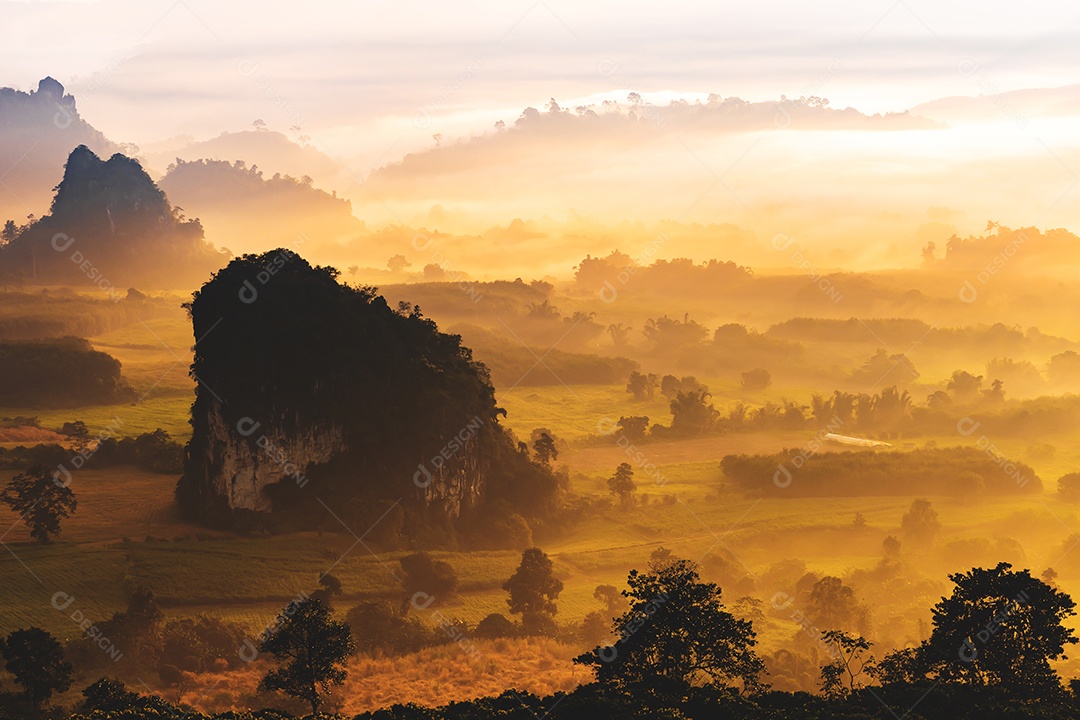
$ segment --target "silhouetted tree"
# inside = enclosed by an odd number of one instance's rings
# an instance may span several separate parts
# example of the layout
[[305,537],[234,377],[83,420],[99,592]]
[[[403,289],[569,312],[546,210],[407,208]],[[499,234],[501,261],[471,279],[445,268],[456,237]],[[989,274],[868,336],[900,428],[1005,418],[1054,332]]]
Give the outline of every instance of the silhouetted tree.
[[993,569],[975,568],[966,573],[957,573],[949,576],[955,587],[951,595],[938,602],[933,609],[933,632],[922,648],[926,665],[940,680],[977,685],[999,686],[1017,697],[1037,698],[1060,693],[1060,679],[1049,662],[1064,657],[1066,646],[1078,643],[1073,630],[1063,622],[1075,614],[1075,603],[1070,596],[1031,576],[1028,570],[1014,571],[1009,563],[1000,563]]
[[548,465],[558,457],[558,452],[553,439],[549,433],[541,431],[534,441],[534,451],[536,461],[544,465]]
[[323,701],[319,691],[328,692],[331,686],[343,684],[347,672],[339,665],[357,649],[348,624],[332,618],[327,607],[317,600],[308,599],[299,603],[289,612],[283,613],[284,620],[260,645],[259,651],[269,653],[278,660],[288,663],[269,672],[260,683],[260,690],[278,691],[308,701],[315,715]]
[[630,609],[613,624],[612,632],[619,638],[613,646],[596,648],[576,658],[575,663],[593,667],[599,682],[627,691],[641,699],[655,696],[665,700],[683,697],[692,683],[703,681],[721,685],[737,680],[746,691],[760,688],[758,677],[765,667],[754,650],[756,635],[750,622],[739,620],[723,608],[719,586],[700,580],[694,562],[672,558],[643,573],[633,569],[628,576]]
[[533,547],[523,551],[520,565],[509,579],[501,586],[510,594],[507,602],[511,613],[522,615],[522,628],[527,635],[549,634],[554,631],[554,617],[557,612],[556,600],[563,589],[563,583],[554,576],[552,560],[540,549]]
[[880,662],[874,667],[873,675],[883,686],[898,685],[910,685],[926,678],[927,671],[921,647],[905,648],[886,654]]
[[319,588],[311,593],[309,597],[325,604],[328,608],[332,610],[332,598],[341,595],[343,591],[342,583],[337,577],[329,573],[325,573],[319,576]]
[[14,221],[10,219],[6,221],[0,234],[0,245],[5,245],[13,241],[17,236],[19,231]]
[[77,504],[73,491],[59,479],[54,477],[42,466],[35,466],[11,479],[0,495],[0,500],[21,516],[26,525],[30,527],[32,536],[41,544],[49,544],[51,536],[57,536],[61,533],[60,521],[68,517],[76,510]]
[[38,708],[56,692],[64,692],[70,688],[73,671],[72,665],[65,661],[62,645],[50,634],[39,627],[13,631],[3,643],[2,650],[6,669],[24,690],[24,697]]
[[83,689],[81,693],[85,698],[81,708],[86,712],[100,711],[104,713],[114,713],[131,708],[137,704],[140,698],[138,694],[127,690],[123,682],[116,679],[103,677]]
[[872,644],[860,635],[854,635],[838,630],[822,631],[822,640],[833,650],[833,661],[821,667],[821,689],[825,696],[834,698],[848,695],[861,685],[860,678],[864,673],[869,676],[874,675],[874,657],[867,654]]

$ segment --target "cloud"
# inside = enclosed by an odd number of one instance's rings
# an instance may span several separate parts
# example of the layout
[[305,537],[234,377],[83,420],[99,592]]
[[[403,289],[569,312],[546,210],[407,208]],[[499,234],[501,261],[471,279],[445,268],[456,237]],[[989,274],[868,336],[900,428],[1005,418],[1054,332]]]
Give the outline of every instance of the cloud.
[[[464,109],[490,118],[472,132],[489,126],[505,108],[535,104],[552,95],[568,101],[615,92],[737,95],[755,100],[800,94],[837,60],[844,66],[822,90],[837,105],[853,105],[870,112],[893,110],[943,95],[976,93],[968,79],[956,74],[956,64],[966,57],[982,64],[1000,89],[1014,89],[1035,78],[1062,77],[1080,56],[1075,41],[1076,20],[1055,3],[1027,3],[1021,8],[969,9],[913,2],[882,4],[765,2],[733,8],[710,2],[676,2],[654,7],[631,6],[606,0],[586,4],[557,0],[500,4],[480,3],[307,2],[217,3],[201,0],[159,3],[106,0],[92,3],[6,3],[7,25],[26,31],[10,33],[0,58],[10,74],[4,82],[28,87],[49,73],[79,92],[81,80],[125,60],[83,105],[93,122],[111,136],[143,143],[160,138],[156,134],[189,133],[204,137],[247,126],[254,117],[273,114],[276,100],[235,70],[244,61],[259,63],[259,77],[298,110],[312,132],[342,137],[344,128],[362,130],[365,136],[343,145],[341,152],[359,161],[398,141],[407,150],[425,145],[433,129],[412,124],[416,109],[430,107],[456,82],[456,90],[430,114],[435,131],[466,135],[470,128],[458,122]],[[479,66],[466,83],[456,81],[463,71]],[[616,74],[597,70],[604,65],[618,67]]]

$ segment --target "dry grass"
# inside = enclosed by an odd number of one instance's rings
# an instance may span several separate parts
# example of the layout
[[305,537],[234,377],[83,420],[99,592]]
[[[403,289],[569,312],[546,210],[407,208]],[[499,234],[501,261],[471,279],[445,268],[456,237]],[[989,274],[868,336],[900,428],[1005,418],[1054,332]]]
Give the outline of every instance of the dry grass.
[[[591,679],[591,673],[570,661],[580,651],[549,639],[503,639],[488,641],[475,640],[467,648],[454,644],[428,649],[415,654],[396,657],[354,657],[347,662],[348,678],[343,686],[335,689],[329,701],[330,708],[347,716],[400,703],[410,702],[433,707],[478,697],[498,695],[509,689],[544,696],[560,691],[567,691]],[[273,665],[261,659],[241,669],[198,676],[183,698],[203,712],[218,712],[245,705],[255,694],[259,680]],[[175,692],[151,685],[152,689],[168,697]]]

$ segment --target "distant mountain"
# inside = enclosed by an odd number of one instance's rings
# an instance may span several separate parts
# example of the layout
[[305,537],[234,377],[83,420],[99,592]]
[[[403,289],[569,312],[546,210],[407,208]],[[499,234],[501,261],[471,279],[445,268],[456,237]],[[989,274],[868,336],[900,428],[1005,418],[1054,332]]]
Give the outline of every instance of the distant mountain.
[[[855,133],[870,135],[944,128],[941,124],[905,112],[869,115],[852,108],[831,108],[826,98],[813,97],[754,103],[735,97],[710,96],[707,102],[674,101],[664,105],[648,103],[632,92],[629,104],[611,102],[567,108],[550,99],[544,111],[528,106],[512,124],[498,121],[492,130],[467,138],[435,138],[436,145],[374,170],[360,187],[348,193],[361,213],[373,220],[388,207],[401,216],[420,213],[435,205],[474,211],[489,222],[498,220],[489,210],[498,207],[503,216],[534,217],[560,214],[572,209],[608,220],[682,218],[691,204],[710,217],[733,218],[722,191],[708,198],[711,206],[700,206],[695,201],[762,138],[769,140],[754,152],[754,162],[739,167],[742,183],[769,195],[778,184],[778,178],[790,178],[802,158],[780,144],[799,133],[814,134],[819,148]],[[754,198],[735,188],[740,205],[753,204]],[[820,166],[814,169],[814,189],[820,188]]]
[[203,240],[203,229],[197,220],[187,220],[175,209],[137,161],[117,153],[105,162],[83,144],[70,153],[48,215],[20,228],[4,227],[5,244],[0,250],[0,274],[7,279],[45,284],[93,284],[106,291],[131,286],[185,288],[204,280],[228,258]]
[[36,91],[25,92],[9,88],[0,88],[0,222],[11,219],[21,222],[30,214],[41,215],[48,209],[52,190],[68,156],[75,147],[83,145],[101,155],[109,155],[122,150],[79,116],[74,97],[65,93],[64,86],[49,76],[40,81]]
[[296,247],[310,243],[309,247],[353,239],[364,230],[364,224],[353,216],[350,201],[312,186],[310,178],[298,179],[288,175],[275,174],[268,179],[257,166],[247,167],[243,161],[230,162],[215,160],[184,161],[178,160],[161,180],[159,185],[177,205],[198,215],[212,241],[237,253],[266,250],[275,247]]
[[911,113],[939,121],[952,123],[963,122],[980,122],[1009,120],[1025,126],[1032,118],[1074,116],[1080,114],[1080,83],[1056,88],[1033,88],[1002,92],[991,86],[982,87],[983,92],[976,96],[954,96],[930,101],[911,108]]
[[225,132],[210,140],[177,144],[161,143],[144,154],[148,166],[162,171],[178,159],[190,161],[203,159],[233,162],[240,160],[251,166],[256,166],[269,173],[278,173],[298,178],[309,177],[321,187],[343,187],[354,180],[339,162],[310,145],[303,145],[293,141],[281,133],[267,129],[237,132]]

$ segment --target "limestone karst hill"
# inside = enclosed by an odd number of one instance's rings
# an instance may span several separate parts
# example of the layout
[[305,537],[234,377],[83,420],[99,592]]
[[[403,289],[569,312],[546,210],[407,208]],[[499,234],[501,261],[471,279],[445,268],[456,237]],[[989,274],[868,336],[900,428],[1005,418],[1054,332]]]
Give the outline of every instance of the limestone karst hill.
[[217,524],[253,522],[311,529],[326,522],[329,507],[360,534],[377,522],[388,545],[421,532],[434,543],[448,541],[464,526],[477,532],[491,513],[541,516],[553,500],[556,478],[548,466],[534,463],[498,421],[500,415],[486,369],[455,336],[442,333],[413,306],[390,307],[373,289],[342,285],[334,268],[314,267],[289,250],[237,257],[197,292],[189,306],[197,342],[192,374],[199,382],[192,412],[192,436],[177,496],[183,510],[196,520]]
[[205,241],[200,221],[187,219],[170,202],[137,161],[117,153],[105,161],[83,144],[70,153],[48,215],[21,227],[7,229],[9,242],[0,250],[0,272],[6,280],[50,284],[94,285],[106,291],[136,285],[157,288],[181,288],[197,286],[227,257]]

